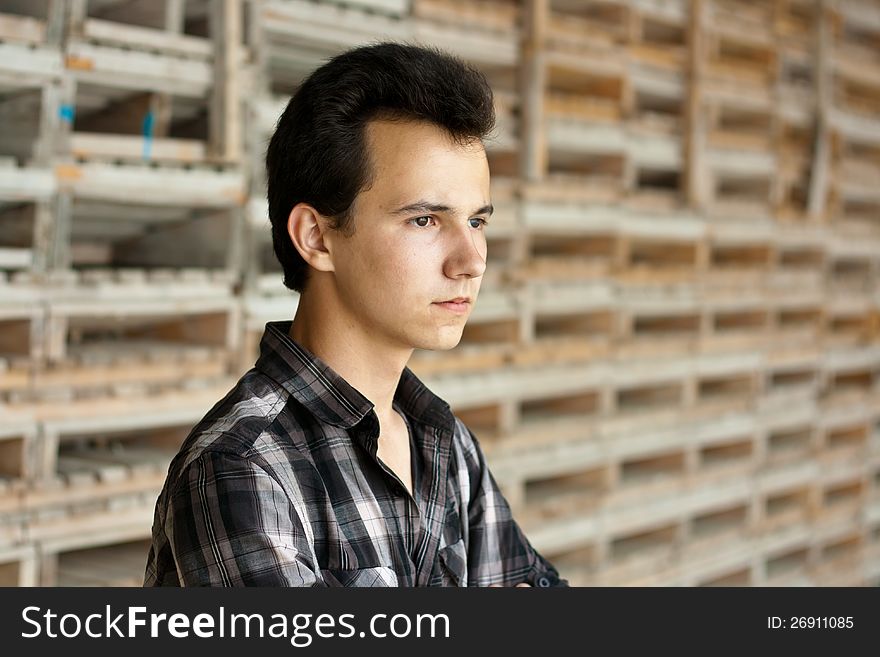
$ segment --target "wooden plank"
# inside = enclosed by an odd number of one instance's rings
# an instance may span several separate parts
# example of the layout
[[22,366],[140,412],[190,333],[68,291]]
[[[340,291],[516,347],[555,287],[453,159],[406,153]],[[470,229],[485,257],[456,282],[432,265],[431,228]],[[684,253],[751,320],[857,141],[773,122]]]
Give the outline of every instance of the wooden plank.
[[61,55],[58,51],[46,47],[32,48],[13,43],[0,43],[0,85],[10,87],[33,88],[59,77],[63,71]]
[[22,269],[30,267],[34,261],[33,251],[29,248],[17,247],[4,247],[0,246],[0,269]]
[[279,1],[263,2],[259,18],[267,33],[281,35],[291,44],[335,51],[364,43],[371,38],[382,38],[401,40],[412,37],[411,24],[401,21],[395,21],[389,17],[345,9],[324,3],[319,4],[296,0]]
[[57,586],[98,586],[102,587],[123,586],[142,586],[145,566],[150,546],[149,540],[138,540],[133,542],[111,545],[94,547],[62,553],[58,558]]
[[21,167],[13,167],[0,167],[0,199],[7,201],[21,201],[48,200],[55,191],[56,185],[51,170],[39,168]]
[[36,18],[25,16],[20,16],[9,14],[0,14],[0,40],[5,42],[10,41],[21,42],[32,45],[37,45],[41,44],[45,41],[46,33],[46,27],[44,22]]
[[[477,28],[483,30],[509,33],[517,29],[520,13],[519,3],[508,0],[492,0],[476,3],[463,0],[412,0],[411,15],[419,19],[435,22],[452,24],[467,29]],[[389,13],[400,15],[409,9],[405,0],[379,0],[391,6]],[[374,0],[357,0],[355,4],[363,3],[368,4],[377,2]]]
[[65,65],[70,74],[77,82],[113,88],[140,91],[148,90],[167,93],[189,98],[205,98],[212,85],[212,69],[210,63],[196,60],[153,53],[123,50],[115,47],[95,45],[79,41],[68,44]]
[[206,158],[206,150],[205,143],[197,140],[156,138],[148,141],[142,136],[78,132],[71,134],[71,154],[78,158],[95,159],[107,158],[114,159],[141,160],[181,162],[204,162]]
[[37,566],[37,554],[33,546],[21,546],[0,548],[0,585],[12,587],[30,587],[38,585]]
[[705,16],[703,0],[691,0],[688,30],[688,75],[687,98],[685,118],[686,122],[684,167],[685,173],[685,189],[688,206],[698,210],[703,210],[707,202],[707,183],[704,171],[705,165],[703,158],[706,136],[705,116],[702,107],[702,86],[705,75],[705,61],[706,49],[704,32]]
[[83,37],[93,42],[112,46],[158,52],[173,55],[181,55],[207,61],[212,57],[212,49],[209,39],[181,34],[177,31],[154,29],[94,18],[88,18],[83,25]]
[[213,36],[214,60],[214,82],[209,113],[210,125],[210,154],[219,161],[232,162],[239,160],[242,153],[240,70],[239,64],[242,53],[242,6],[240,0],[225,0],[211,4],[211,24]]
[[44,552],[51,553],[92,547],[98,545],[120,541],[146,539],[149,535],[155,504],[151,501],[134,507],[107,511],[100,513],[82,514],[49,520],[34,521],[30,526],[30,534]]
[[206,169],[158,169],[142,166],[126,166],[97,163],[85,163],[78,165],[55,165],[55,176],[60,186],[71,191],[78,198],[93,199],[121,203],[138,203],[155,206],[188,205],[199,207],[226,207],[243,204],[246,200],[244,192],[244,176],[237,170],[213,171]]
[[543,179],[547,172],[548,161],[547,144],[544,127],[544,90],[546,86],[546,64],[544,52],[549,6],[548,0],[528,0],[524,9],[524,25],[521,52],[522,119],[520,124],[521,132],[520,174],[525,179],[535,181]]
[[831,50],[829,17],[825,0],[819,0],[817,27],[818,34],[814,65],[817,99],[817,123],[809,187],[809,195],[807,203],[807,213],[816,220],[825,214],[828,195],[830,156],[829,110],[831,105],[830,74],[829,62],[831,57]]

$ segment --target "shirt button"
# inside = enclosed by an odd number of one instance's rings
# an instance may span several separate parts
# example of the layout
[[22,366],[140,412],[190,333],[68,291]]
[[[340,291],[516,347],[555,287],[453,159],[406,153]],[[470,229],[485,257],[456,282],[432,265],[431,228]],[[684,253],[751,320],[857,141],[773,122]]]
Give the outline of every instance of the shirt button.
[[543,576],[542,576],[538,579],[537,583],[539,587],[545,587],[545,588],[550,586],[550,581],[547,577]]

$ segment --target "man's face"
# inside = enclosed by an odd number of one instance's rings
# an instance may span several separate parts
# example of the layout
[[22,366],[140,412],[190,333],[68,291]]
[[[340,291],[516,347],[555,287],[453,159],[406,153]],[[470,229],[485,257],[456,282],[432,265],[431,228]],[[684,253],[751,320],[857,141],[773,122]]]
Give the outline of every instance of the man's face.
[[[358,323],[374,336],[398,347],[438,350],[450,349],[457,345],[479,291],[485,267],[487,247],[483,221],[490,218],[490,176],[485,151],[479,142],[464,147],[457,144],[441,129],[429,123],[376,120],[367,125],[367,142],[375,169],[374,184],[357,197],[354,208],[355,233],[350,239],[336,235],[332,242],[335,279],[341,301]],[[462,297],[471,299],[465,306],[439,305],[443,302]],[[421,202],[427,207],[401,209]]]

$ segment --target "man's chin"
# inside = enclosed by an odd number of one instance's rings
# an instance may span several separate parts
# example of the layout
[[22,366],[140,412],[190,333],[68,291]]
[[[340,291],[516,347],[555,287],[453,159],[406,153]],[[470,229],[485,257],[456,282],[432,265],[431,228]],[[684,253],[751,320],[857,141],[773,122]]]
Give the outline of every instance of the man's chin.
[[430,351],[448,351],[456,347],[461,341],[461,334],[460,331],[457,335],[437,336],[432,339],[422,340],[413,348]]

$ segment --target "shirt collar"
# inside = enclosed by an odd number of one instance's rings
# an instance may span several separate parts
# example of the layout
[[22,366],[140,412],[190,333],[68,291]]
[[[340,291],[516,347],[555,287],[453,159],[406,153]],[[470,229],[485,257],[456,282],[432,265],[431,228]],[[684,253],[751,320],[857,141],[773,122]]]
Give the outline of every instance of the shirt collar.
[[[254,367],[274,380],[321,421],[348,429],[360,423],[373,409],[374,404],[319,358],[290,337],[291,320],[267,323],[260,345],[260,355]],[[410,419],[452,433],[454,426],[454,417],[448,403],[438,397],[427,388],[409,368],[405,366],[393,399]]]

